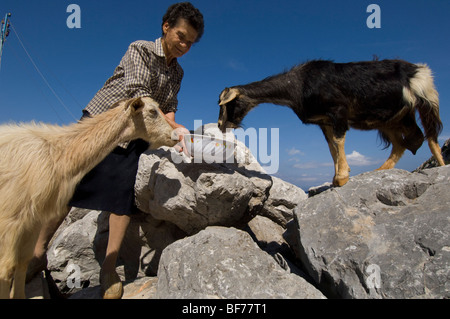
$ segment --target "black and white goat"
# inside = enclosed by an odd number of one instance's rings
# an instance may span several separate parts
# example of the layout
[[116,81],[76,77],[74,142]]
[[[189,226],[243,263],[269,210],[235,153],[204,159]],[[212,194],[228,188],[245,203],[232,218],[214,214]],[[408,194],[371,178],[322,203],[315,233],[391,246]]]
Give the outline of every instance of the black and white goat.
[[392,151],[388,159],[379,169],[392,169],[407,149],[415,154],[424,141],[424,135],[416,123],[415,110],[419,113],[428,143],[431,151],[440,165],[445,165],[437,139],[443,125],[439,116],[439,103],[438,94],[434,86],[431,70],[424,64],[414,64],[400,60],[389,60],[347,63],[335,63],[328,61],[318,60],[299,65],[287,72],[267,78],[258,82],[227,88],[220,94],[220,111],[218,123],[221,130],[238,127],[248,112],[260,103],[270,103],[289,106],[304,124],[319,124],[325,136],[335,165],[335,175],[332,182],[336,186],[342,186],[349,180],[349,170],[344,150],[345,136],[350,127],[362,130],[377,129],[382,140],[387,147],[392,144]]

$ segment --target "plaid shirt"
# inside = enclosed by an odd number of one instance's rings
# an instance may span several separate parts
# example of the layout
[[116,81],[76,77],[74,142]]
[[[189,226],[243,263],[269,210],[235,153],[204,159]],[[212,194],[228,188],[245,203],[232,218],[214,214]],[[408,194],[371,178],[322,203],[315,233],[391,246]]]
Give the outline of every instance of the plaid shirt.
[[[131,43],[120,63],[115,70],[113,76],[108,79],[103,86],[97,93],[84,110],[93,116],[108,110],[115,102],[125,98],[148,96],[158,102],[163,113],[176,112],[178,104],[177,95],[180,89],[181,83],[184,73],[181,67],[175,59],[167,66],[165,55],[162,47],[161,38],[157,38],[155,42],[147,41],[138,41]],[[128,143],[124,143],[119,146],[127,147]]]

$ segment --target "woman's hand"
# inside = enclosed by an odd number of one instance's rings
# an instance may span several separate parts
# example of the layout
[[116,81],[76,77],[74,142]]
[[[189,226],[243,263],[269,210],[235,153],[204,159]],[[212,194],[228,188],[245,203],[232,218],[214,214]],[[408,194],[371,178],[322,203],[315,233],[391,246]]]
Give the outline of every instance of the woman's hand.
[[180,153],[184,151],[187,156],[186,147],[184,141],[184,135],[189,134],[190,134],[189,130],[188,130],[182,125],[175,122],[175,113],[173,112],[169,112],[171,113],[164,114],[164,116],[167,122],[171,125],[174,130],[173,134],[176,134],[178,139],[179,143],[174,146],[175,150]]

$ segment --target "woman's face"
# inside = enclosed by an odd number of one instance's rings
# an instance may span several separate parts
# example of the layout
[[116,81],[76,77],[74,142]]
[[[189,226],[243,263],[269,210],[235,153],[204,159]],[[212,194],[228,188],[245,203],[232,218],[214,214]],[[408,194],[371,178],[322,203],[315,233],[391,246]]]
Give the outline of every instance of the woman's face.
[[198,35],[197,31],[184,19],[180,18],[174,27],[169,26],[168,22],[163,24],[163,29],[164,35],[162,43],[168,64],[175,58],[179,58],[185,54],[189,51],[192,45],[196,40]]

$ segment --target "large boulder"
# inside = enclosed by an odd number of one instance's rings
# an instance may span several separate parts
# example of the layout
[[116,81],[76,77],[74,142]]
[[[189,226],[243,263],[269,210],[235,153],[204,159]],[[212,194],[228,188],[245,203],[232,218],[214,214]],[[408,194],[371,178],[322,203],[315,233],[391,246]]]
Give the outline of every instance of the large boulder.
[[[70,295],[84,288],[99,286],[100,265],[104,260],[109,232],[109,213],[75,208],[69,214],[64,223],[55,235],[47,254],[49,270],[53,279],[62,293]],[[175,241],[187,235],[171,223],[154,219],[150,214],[133,214],[120,251],[117,268],[120,277],[125,281],[132,281],[139,277],[152,276],[156,275],[159,263],[159,259],[164,248]]]
[[48,268],[51,272],[51,276],[58,286],[62,293],[68,294],[91,285],[98,285],[100,268],[97,256],[96,239],[102,231],[98,221],[102,212],[79,209],[73,209],[57,232],[54,236],[52,243],[47,253],[48,263]]
[[295,210],[294,219],[289,225],[288,239],[305,269],[328,296],[339,298],[450,298],[450,165],[412,173],[398,169],[370,172],[351,178],[347,184],[340,188],[333,188],[299,203]]
[[155,151],[149,151],[141,156],[135,188],[137,206],[141,211],[151,214],[154,218],[171,222],[188,234],[194,234],[208,226],[220,225],[225,226],[243,226],[261,211],[268,196],[272,185],[272,180],[270,176],[257,171],[251,171],[234,164],[218,164],[179,162],[174,161],[174,150],[167,148],[161,148]]
[[283,269],[278,264],[270,255],[259,249],[248,233],[233,228],[217,227],[209,227],[195,235],[176,242],[167,247],[162,254],[158,272],[157,298],[218,298],[222,299],[261,298],[324,298],[323,294],[302,278]]

